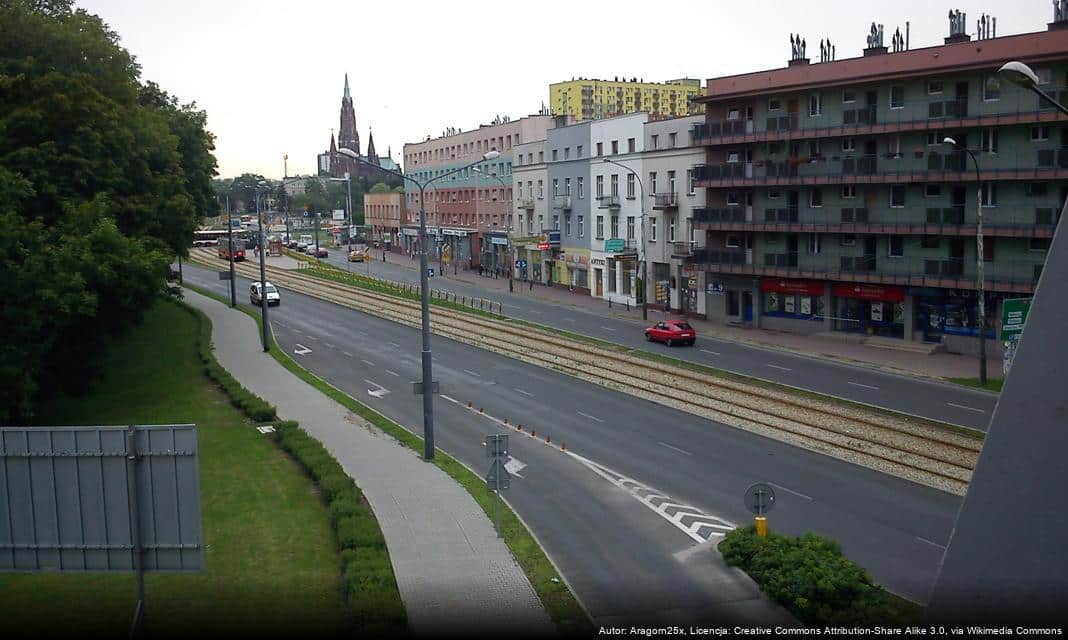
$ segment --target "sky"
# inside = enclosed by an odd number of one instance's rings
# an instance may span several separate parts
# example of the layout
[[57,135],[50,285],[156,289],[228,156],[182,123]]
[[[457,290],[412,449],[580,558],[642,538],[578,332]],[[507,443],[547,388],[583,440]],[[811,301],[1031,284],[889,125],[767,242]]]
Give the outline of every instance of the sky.
[[549,100],[549,84],[577,77],[610,79],[618,75],[656,81],[685,77],[702,79],[783,67],[790,57],[789,33],[806,38],[808,58],[818,62],[820,38],[831,38],[839,59],[860,56],[872,22],[883,25],[887,47],[895,29],[910,23],[910,49],[939,45],[949,32],[947,13],[954,8],[967,13],[968,33],[975,34],[975,21],[983,12],[997,18],[997,36],[1045,30],[1053,15],[1051,1],[1036,0],[936,3],[925,0],[883,2],[815,0],[792,2],[761,0],[746,2],[663,0],[659,2],[550,0],[520,2],[475,0],[386,2],[309,0],[76,0],[76,6],[103,18],[141,65],[143,80],[152,80],[183,102],[195,101],[208,115],[208,127],[215,135],[220,178],[252,172],[277,180],[284,172],[283,156],[288,155],[288,175],[316,173],[316,155],[327,150],[332,129],[337,132],[344,76],[348,72],[363,153],[372,129],[377,152],[401,162],[403,144],[439,136],[447,126],[467,131],[505,114],[513,119],[534,113]]

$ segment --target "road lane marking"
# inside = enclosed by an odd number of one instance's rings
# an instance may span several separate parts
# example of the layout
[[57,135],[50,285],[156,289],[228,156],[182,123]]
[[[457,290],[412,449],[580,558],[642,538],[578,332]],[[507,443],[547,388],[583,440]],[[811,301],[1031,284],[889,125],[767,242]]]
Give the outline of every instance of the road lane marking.
[[686,455],[693,455],[692,453],[679,448],[673,446],[663,442],[658,442],[658,444],[665,447]]
[[481,375],[475,372],[465,369],[463,369],[464,372],[475,377],[481,377]]
[[768,482],[766,483],[770,485],[788,493],[795,495],[809,501],[813,501],[813,498],[809,496],[774,483]]
[[309,333],[308,337],[309,339],[317,341],[319,340],[319,338],[313,335],[310,335]]
[[766,364],[766,366],[773,368],[774,368],[785,371],[791,371],[793,370],[789,368],[771,364]]
[[[625,476],[611,469],[571,452],[567,452],[571,457],[614,485],[626,491],[642,504],[656,513],[698,543],[705,543],[714,537],[723,536],[726,532],[734,529],[735,525],[724,519],[706,514],[694,507],[674,501],[668,496],[631,478]],[[687,525],[687,519],[692,521]]]
[[704,349],[699,350],[704,353],[707,353],[713,355],[719,356],[721,354],[718,352],[716,352]]
[[578,321],[577,320],[572,318],[564,318],[564,320],[570,322],[574,323]]
[[534,310],[528,310],[528,313],[541,315],[542,313],[542,312]]
[[940,549],[945,550],[946,548],[945,546],[932,541],[921,537],[917,536],[914,538],[918,541],[931,545]]
[[304,335],[304,332],[298,329],[294,328],[293,329],[294,333]]
[[600,328],[608,331],[615,332],[616,330],[616,329],[608,327],[602,326]]
[[506,470],[512,475],[520,478],[524,477],[518,473],[528,466],[510,455],[508,460],[504,465]]
[[324,345],[328,348],[332,349],[336,348],[335,345],[332,344],[327,342],[324,342]]
[[375,366],[375,363],[366,359],[361,359],[362,362],[370,366]]
[[386,373],[397,377],[400,377],[400,374],[390,370],[385,370]]
[[879,387],[854,382],[850,381],[847,381],[847,384],[855,386],[872,390],[879,390]]
[[348,357],[354,357],[352,353],[345,351],[343,351],[343,354]]
[[374,397],[380,398],[390,393],[390,391],[381,385],[373,381],[368,379],[364,379],[365,382],[378,388],[375,389],[367,389],[368,394]]
[[296,346],[297,348],[294,349],[294,353],[298,355],[305,355],[312,352],[312,350],[308,348],[301,344],[297,343]]
[[530,397],[534,397],[534,394],[519,388],[514,388],[514,390],[522,394],[526,395]]
[[578,411],[577,413],[582,416],[602,423],[604,422],[604,420],[592,415],[584,413],[585,412]]
[[947,402],[946,404],[954,407],[980,413],[985,413],[985,410],[957,404],[951,402]]
[[394,347],[399,348],[400,346],[400,345],[392,341],[388,343]]

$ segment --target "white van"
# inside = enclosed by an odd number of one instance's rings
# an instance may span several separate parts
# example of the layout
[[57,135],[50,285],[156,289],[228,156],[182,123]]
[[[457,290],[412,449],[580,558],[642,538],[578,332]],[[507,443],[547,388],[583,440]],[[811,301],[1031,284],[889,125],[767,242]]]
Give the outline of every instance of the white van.
[[[275,286],[269,282],[265,282],[266,297],[268,306],[276,306],[280,305],[280,296],[279,292]],[[250,303],[257,306],[262,305],[263,296],[261,293],[261,282],[253,282],[250,288]]]

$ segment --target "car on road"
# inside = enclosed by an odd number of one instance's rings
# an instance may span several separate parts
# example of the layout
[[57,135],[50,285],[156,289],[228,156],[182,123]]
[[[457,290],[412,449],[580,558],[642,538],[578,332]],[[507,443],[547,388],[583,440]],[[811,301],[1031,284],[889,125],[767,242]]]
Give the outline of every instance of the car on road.
[[317,250],[312,251],[315,255],[315,257],[320,258],[327,258],[329,255],[328,251],[325,247],[321,247]]
[[[269,282],[265,283],[266,298],[268,306],[276,306],[280,305],[280,295],[278,289]],[[261,293],[261,282],[253,282],[250,288],[250,303],[257,306],[262,305],[263,296]]]
[[665,342],[668,346],[672,346],[676,344],[684,344],[691,345],[695,344],[696,338],[696,333],[692,326],[688,324],[685,320],[665,320],[647,328],[644,331],[647,340]]
[[362,262],[371,258],[370,253],[366,249],[362,248],[357,248],[349,252],[348,259],[349,262]]

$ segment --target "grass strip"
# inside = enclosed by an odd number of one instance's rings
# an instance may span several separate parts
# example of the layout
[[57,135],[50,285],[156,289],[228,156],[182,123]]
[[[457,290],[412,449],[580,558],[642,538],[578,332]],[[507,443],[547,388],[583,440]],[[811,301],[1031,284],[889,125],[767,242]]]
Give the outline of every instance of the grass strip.
[[[407,618],[380,527],[362,493],[331,453],[317,440],[300,429],[298,421],[279,421],[275,426],[274,441],[300,464],[305,472],[317,486],[330,511],[330,519],[340,557],[346,597],[355,623],[361,631],[377,637],[404,634],[407,629]],[[237,393],[240,400],[231,395],[231,402],[240,407],[242,402],[254,407],[256,414],[248,413],[250,418],[259,421],[267,406],[270,410],[269,420],[276,419],[275,409],[240,385],[215,359],[211,339],[211,321],[203,312],[187,304],[181,304],[199,323],[198,352],[206,370],[213,379],[226,381],[220,385],[226,394]],[[226,298],[195,288],[200,292],[227,304]],[[282,353],[273,343],[272,352]]]
[[[502,536],[562,634],[587,637],[595,631],[591,622],[564,582],[558,578],[558,573],[535,539],[508,505],[501,502],[501,522]],[[418,452],[424,451],[422,438],[335,387],[299,365],[272,341],[270,353],[285,368],[301,379],[351,411],[364,418],[403,444]],[[448,454],[439,450],[432,462],[470,493],[489,518],[493,517],[493,495],[486,489],[485,480]],[[186,283],[188,288],[226,304],[230,303],[222,296]],[[260,315],[240,304],[237,308],[249,315],[262,327]]]
[[985,388],[981,383],[978,378],[968,378],[948,377],[947,380],[953,383],[964,386],[999,392],[1003,390],[1004,379],[988,378]]

